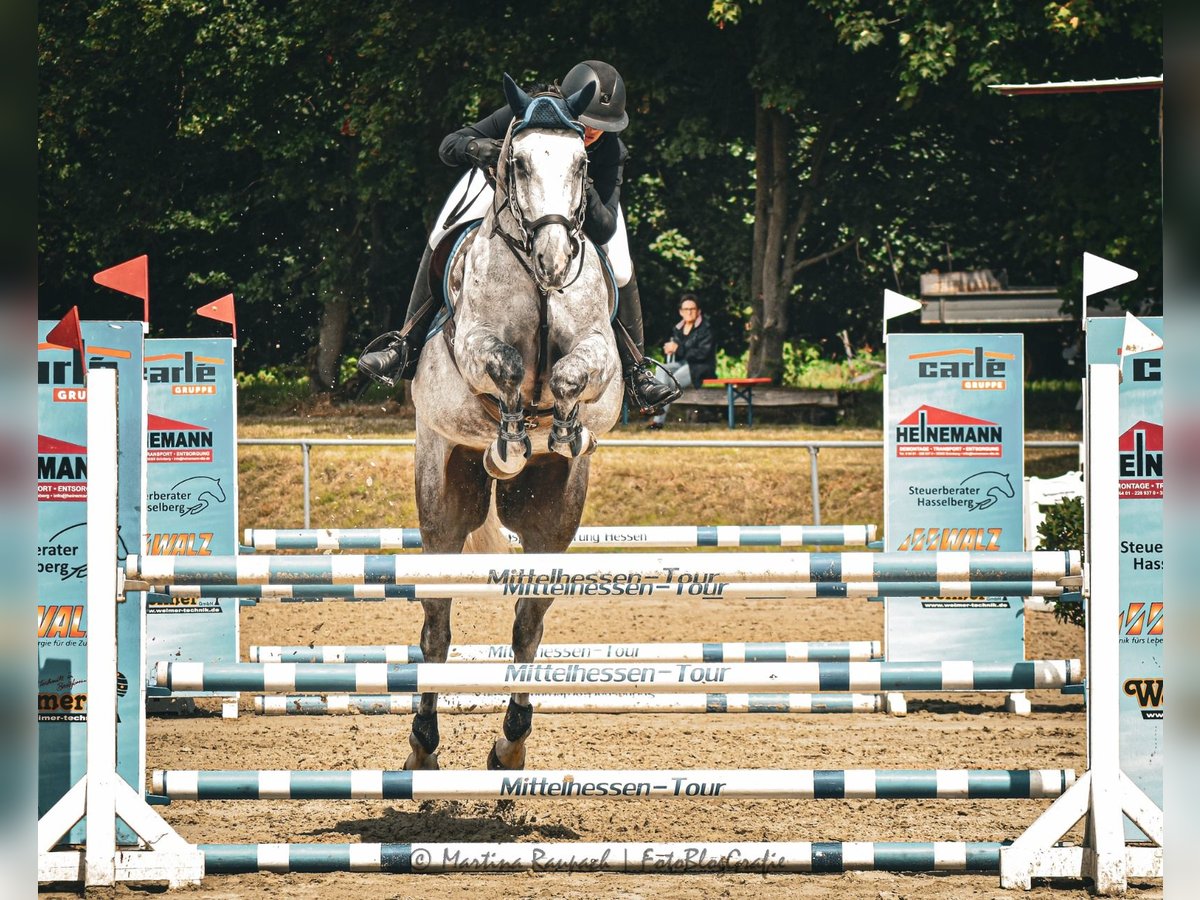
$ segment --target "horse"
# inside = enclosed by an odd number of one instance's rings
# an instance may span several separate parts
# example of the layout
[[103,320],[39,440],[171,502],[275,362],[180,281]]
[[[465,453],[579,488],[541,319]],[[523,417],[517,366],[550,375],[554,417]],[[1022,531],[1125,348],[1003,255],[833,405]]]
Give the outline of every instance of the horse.
[[[614,427],[623,405],[620,366],[611,320],[617,293],[599,249],[583,233],[587,157],[578,115],[589,105],[593,85],[568,98],[526,94],[505,74],[504,91],[514,115],[496,167],[494,198],[480,223],[461,237],[444,276],[447,303],[440,334],[432,334],[421,356],[411,390],[416,412],[415,489],[424,553],[510,552],[501,524],[517,534],[526,553],[565,552],[579,525],[587,489],[590,459],[598,437]],[[514,693],[487,761],[488,769],[523,769],[533,714],[527,693]],[[413,723],[405,769],[437,769],[437,693],[423,693]],[[517,663],[533,662],[551,600],[521,597],[515,607],[511,646]],[[445,662],[450,644],[450,598],[423,600],[424,620],[420,642],[425,661]]]

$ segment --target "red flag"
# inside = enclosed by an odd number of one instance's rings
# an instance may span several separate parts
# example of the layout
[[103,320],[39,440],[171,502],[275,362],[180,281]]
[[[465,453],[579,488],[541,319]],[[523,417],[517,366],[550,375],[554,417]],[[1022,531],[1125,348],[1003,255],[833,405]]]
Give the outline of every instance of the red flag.
[[143,320],[149,322],[148,256],[144,254],[97,273],[92,277],[96,283],[143,300]]
[[215,301],[204,305],[196,310],[197,315],[228,323],[232,326],[234,339],[236,340],[237,334],[236,319],[234,301],[234,296],[231,292]]
[[77,351],[82,357],[84,353],[84,346],[81,331],[80,319],[77,306],[73,306],[69,312],[49,331],[46,337],[46,342],[63,348]]

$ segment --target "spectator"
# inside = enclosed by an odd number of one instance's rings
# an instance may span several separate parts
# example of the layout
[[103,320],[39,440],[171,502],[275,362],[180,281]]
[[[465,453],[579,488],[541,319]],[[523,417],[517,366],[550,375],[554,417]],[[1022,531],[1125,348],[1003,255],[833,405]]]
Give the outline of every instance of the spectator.
[[[714,338],[710,326],[701,313],[695,293],[686,293],[681,297],[679,310],[682,318],[674,328],[672,336],[663,346],[667,361],[663,369],[659,370],[656,375],[664,384],[669,384],[668,379],[672,376],[682,390],[700,385],[704,379],[714,377],[716,366]],[[654,417],[648,427],[655,430],[663,428],[669,405]]]

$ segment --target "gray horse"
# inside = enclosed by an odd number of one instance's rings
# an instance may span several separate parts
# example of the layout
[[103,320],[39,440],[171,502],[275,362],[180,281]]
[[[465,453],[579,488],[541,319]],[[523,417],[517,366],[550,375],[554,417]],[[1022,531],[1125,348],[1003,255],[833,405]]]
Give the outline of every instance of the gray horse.
[[[575,119],[590,101],[592,86],[566,99],[527,95],[506,75],[504,92],[515,115],[497,165],[495,200],[480,224],[463,237],[444,278],[453,312],[423,352],[411,390],[417,413],[415,471],[417,508],[425,553],[509,552],[500,524],[517,533],[526,552],[565,552],[580,521],[596,436],[612,429],[623,405],[620,368],[610,317],[615,295],[599,253],[582,232],[587,166],[581,127]],[[502,730],[487,759],[490,769],[522,769],[533,714],[527,693],[512,694]],[[424,693],[413,723],[406,769],[437,769],[436,693]],[[511,642],[517,662],[533,662],[551,600],[522,599],[517,602]],[[445,662],[451,640],[450,599],[422,600],[425,617],[420,643],[426,662]]]

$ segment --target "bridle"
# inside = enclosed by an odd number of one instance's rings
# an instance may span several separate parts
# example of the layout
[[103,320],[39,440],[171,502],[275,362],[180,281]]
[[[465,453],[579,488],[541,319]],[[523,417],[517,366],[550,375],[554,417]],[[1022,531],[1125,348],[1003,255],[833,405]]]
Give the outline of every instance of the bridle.
[[[583,226],[586,209],[586,188],[587,166],[586,154],[579,178],[578,204],[569,217],[558,213],[549,213],[532,220],[521,206],[516,191],[516,169],[514,155],[515,126],[519,123],[515,120],[510,125],[502,146],[501,157],[502,190],[496,190],[493,206],[497,231],[531,278],[543,300],[550,293],[563,290],[573,284],[582,274],[584,242]],[[558,224],[566,228],[571,242],[570,260],[577,263],[575,274],[560,288],[550,288],[541,279],[531,261],[534,236],[541,227]],[[517,230],[515,235],[502,227],[500,213],[507,207]],[[498,178],[497,188],[501,188]]]

